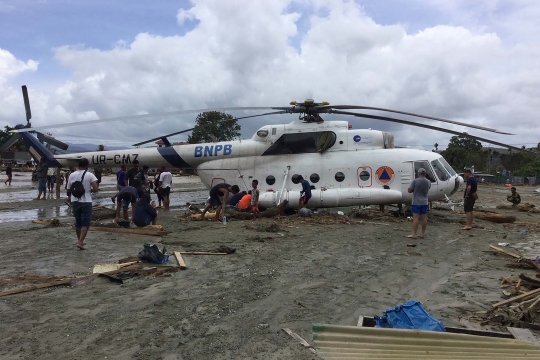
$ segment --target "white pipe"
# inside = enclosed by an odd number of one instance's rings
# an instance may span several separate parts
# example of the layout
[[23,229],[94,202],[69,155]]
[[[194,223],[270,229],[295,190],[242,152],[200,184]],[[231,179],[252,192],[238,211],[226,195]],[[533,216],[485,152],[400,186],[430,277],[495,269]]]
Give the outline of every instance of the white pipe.
[[282,202],[282,198],[284,191],[285,186],[287,181],[290,168],[290,166],[287,166],[287,168],[285,172],[284,171],[284,175],[283,184],[281,190],[279,194],[279,197],[277,205],[278,205]]

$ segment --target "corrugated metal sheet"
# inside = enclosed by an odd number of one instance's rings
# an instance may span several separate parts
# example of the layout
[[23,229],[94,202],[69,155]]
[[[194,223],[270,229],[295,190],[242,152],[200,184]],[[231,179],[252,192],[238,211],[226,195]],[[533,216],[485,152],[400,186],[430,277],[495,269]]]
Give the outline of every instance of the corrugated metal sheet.
[[504,359],[510,360],[519,359],[540,359],[540,349],[528,342],[519,340],[430,331],[395,329],[386,329],[363,327],[313,324],[313,341],[318,355],[323,359],[382,359],[386,360],[397,359],[425,359],[450,360],[473,359],[477,360]]

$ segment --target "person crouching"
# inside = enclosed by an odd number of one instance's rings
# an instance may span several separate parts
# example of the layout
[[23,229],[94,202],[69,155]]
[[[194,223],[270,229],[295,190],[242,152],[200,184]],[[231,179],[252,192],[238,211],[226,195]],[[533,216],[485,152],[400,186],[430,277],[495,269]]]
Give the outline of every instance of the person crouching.
[[155,208],[155,203],[151,203],[151,198],[149,193],[145,193],[140,200],[136,208],[135,214],[133,216],[133,222],[136,226],[141,227],[147,226],[151,224],[155,225],[157,221],[157,212]]

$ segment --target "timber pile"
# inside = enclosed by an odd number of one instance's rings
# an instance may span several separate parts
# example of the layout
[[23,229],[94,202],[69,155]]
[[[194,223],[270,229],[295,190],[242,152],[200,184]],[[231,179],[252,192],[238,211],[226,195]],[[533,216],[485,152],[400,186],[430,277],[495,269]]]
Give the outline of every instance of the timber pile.
[[[271,218],[280,215],[284,211],[288,204],[288,200],[286,200],[276,207],[269,208],[265,211],[258,214],[257,217],[260,218]],[[254,213],[236,211],[231,209],[225,209],[225,215],[228,219],[232,218],[242,220],[251,220],[255,218]],[[202,214],[199,213],[200,210],[194,206],[190,206],[190,210],[194,211],[195,213],[190,215],[190,220],[202,220]],[[216,212],[212,213],[206,213],[204,219],[207,220],[214,220],[216,216]]]
[[537,212],[534,204],[527,203],[524,203],[520,204],[516,205],[518,206],[514,206],[511,204],[500,204],[495,207],[498,209],[513,210],[517,210],[523,212]]
[[38,220],[32,220],[32,223],[38,224],[42,225],[46,227],[57,227],[62,225],[58,219],[53,219],[51,220],[46,221]]
[[511,215],[502,214],[491,212],[475,212],[474,215],[475,219],[477,219],[494,222],[497,223],[512,223],[516,221],[516,217]]
[[505,300],[499,302],[493,305],[491,309],[484,316],[485,323],[490,322],[505,326],[510,326],[536,329],[540,329],[540,277],[540,265],[533,260],[526,259],[520,254],[513,250],[508,250],[490,244],[490,248],[500,254],[513,258],[521,264],[529,267],[537,271],[536,276],[527,275],[523,273],[500,278],[500,286]]

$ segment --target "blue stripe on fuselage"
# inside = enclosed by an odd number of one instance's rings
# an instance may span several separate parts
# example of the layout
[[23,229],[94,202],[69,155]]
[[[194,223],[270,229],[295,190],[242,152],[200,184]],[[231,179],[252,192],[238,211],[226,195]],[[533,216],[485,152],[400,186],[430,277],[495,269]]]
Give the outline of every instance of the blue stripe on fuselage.
[[172,167],[184,169],[190,169],[193,167],[190,165],[179,156],[172,146],[168,146],[166,147],[158,147],[157,149],[160,154]]

